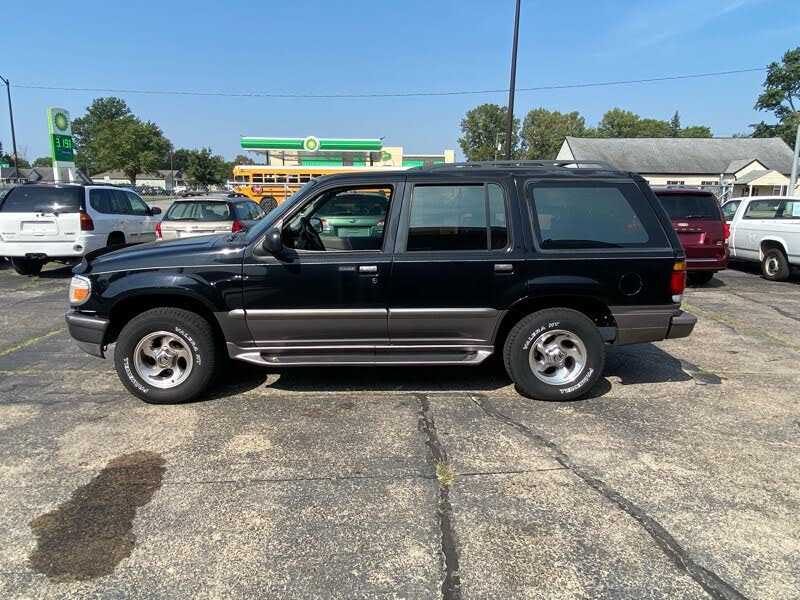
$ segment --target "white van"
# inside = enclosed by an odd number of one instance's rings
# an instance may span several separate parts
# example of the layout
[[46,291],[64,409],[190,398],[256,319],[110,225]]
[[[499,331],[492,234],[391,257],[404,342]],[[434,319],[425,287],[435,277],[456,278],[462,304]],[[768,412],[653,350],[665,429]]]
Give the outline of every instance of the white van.
[[88,252],[109,246],[154,241],[156,228],[161,210],[156,207],[151,208],[136,194],[130,190],[108,186],[93,186],[66,184],[28,184],[14,187],[0,199],[0,257],[7,257],[18,274],[37,275],[47,261],[77,262]]
[[757,197],[737,198],[726,203],[722,207],[723,213],[731,214],[729,246],[730,258],[734,260],[760,261],[763,278],[780,282],[789,278],[791,266],[800,266],[800,197],[771,196],[770,197]]

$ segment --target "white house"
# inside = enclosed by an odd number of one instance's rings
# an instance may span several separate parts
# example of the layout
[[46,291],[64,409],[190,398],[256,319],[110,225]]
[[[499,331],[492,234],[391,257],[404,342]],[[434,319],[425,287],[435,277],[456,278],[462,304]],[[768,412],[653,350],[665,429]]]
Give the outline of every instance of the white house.
[[588,138],[566,137],[557,156],[558,160],[590,160],[603,161],[620,170],[638,172],[652,185],[677,185],[696,186],[713,189],[720,196],[731,197],[765,195],[787,195],[793,155],[791,148],[780,138]]

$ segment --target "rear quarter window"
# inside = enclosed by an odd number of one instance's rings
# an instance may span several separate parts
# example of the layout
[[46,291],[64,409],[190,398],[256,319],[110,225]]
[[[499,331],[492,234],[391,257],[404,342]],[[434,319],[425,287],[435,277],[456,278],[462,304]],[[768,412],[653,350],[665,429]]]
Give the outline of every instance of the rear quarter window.
[[83,198],[84,192],[82,188],[50,188],[19,186],[8,191],[0,206],[0,212],[15,213],[73,213],[80,212],[83,207]]
[[648,200],[634,183],[574,182],[538,182],[527,185],[528,197],[532,212],[533,229],[542,250],[620,248],[668,248],[669,244],[663,229]]

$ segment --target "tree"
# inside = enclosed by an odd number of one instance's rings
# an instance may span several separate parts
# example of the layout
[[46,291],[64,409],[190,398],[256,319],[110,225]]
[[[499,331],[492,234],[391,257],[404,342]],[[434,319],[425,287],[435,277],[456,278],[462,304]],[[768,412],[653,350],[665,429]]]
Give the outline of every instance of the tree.
[[[491,160],[505,157],[505,142],[507,122],[507,109],[496,104],[487,104],[477,106],[467,112],[461,123],[462,136],[458,140],[460,147],[468,160]],[[512,155],[516,157],[520,155],[519,140],[519,119],[514,118],[512,133]],[[502,146],[498,151],[498,144]]]
[[46,156],[42,156],[44,157],[39,157],[34,160],[33,165],[35,167],[52,167],[52,157]]
[[550,111],[544,108],[538,108],[528,112],[523,122],[521,135],[525,149],[525,158],[534,159],[554,160],[566,136],[584,136],[586,132],[586,126],[584,118],[577,112],[562,113],[558,111]]
[[193,151],[189,158],[188,165],[184,172],[185,177],[193,184],[205,186],[224,183],[228,177],[229,164],[225,162],[224,158],[218,155],[212,155],[211,148],[204,148],[198,151]]
[[672,137],[672,127],[670,122],[662,120],[650,118],[643,118],[639,120],[637,128],[638,129],[636,137],[656,138],[667,137]]
[[232,165],[254,165],[257,163],[253,159],[247,156],[239,154],[240,155],[236,155],[232,162]]
[[152,122],[143,122],[130,115],[105,124],[100,130],[92,142],[96,153],[96,160],[110,169],[121,169],[132,184],[136,184],[137,174],[154,171],[162,164],[163,158],[171,148],[171,143],[164,137],[160,128]]
[[76,151],[76,166],[90,175],[113,168],[110,164],[103,163],[99,157],[103,153],[97,145],[97,139],[107,127],[118,121],[132,116],[131,111],[124,100],[115,97],[95,98],[83,116],[73,120],[72,127]]
[[712,130],[706,126],[701,126],[695,125],[680,129],[679,133],[679,137],[688,138],[708,138],[713,137]]
[[670,137],[679,137],[682,129],[681,124],[679,112],[676,110],[672,118],[669,123],[670,129]]
[[756,110],[772,112],[778,122],[774,124],[768,124],[763,121],[752,126],[754,130],[753,137],[782,137],[790,146],[794,145],[797,127],[800,123],[800,46],[786,52],[780,63],[774,62],[769,65],[767,75],[764,84],[764,90],[759,96],[755,104]]
[[627,137],[638,137],[640,117],[635,113],[618,108],[613,108],[605,113],[598,125],[597,132],[600,137],[618,138]]
[[169,169],[171,168],[177,171],[185,171],[188,166],[190,157],[197,151],[184,148],[180,148],[172,152],[171,163],[169,155],[165,156],[165,161],[162,168]]

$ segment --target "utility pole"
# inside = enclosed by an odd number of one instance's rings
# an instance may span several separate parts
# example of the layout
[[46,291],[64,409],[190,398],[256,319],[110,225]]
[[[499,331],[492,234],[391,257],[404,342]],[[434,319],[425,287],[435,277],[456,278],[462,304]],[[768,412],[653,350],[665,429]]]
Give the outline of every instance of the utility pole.
[[511,69],[508,106],[508,116],[506,146],[506,159],[511,161],[512,157],[513,131],[515,83],[516,79],[517,57],[521,0],[516,0],[516,4],[514,30],[511,64]]
[[18,161],[13,114],[10,90],[10,84],[9,80],[1,76],[0,75],[0,80],[4,83],[7,89],[7,95],[11,130],[15,175],[18,180],[20,176],[18,166]]
[[794,196],[798,177],[798,171],[800,159],[800,121],[798,125],[795,143],[793,164],[791,174],[789,188],[787,195]]

